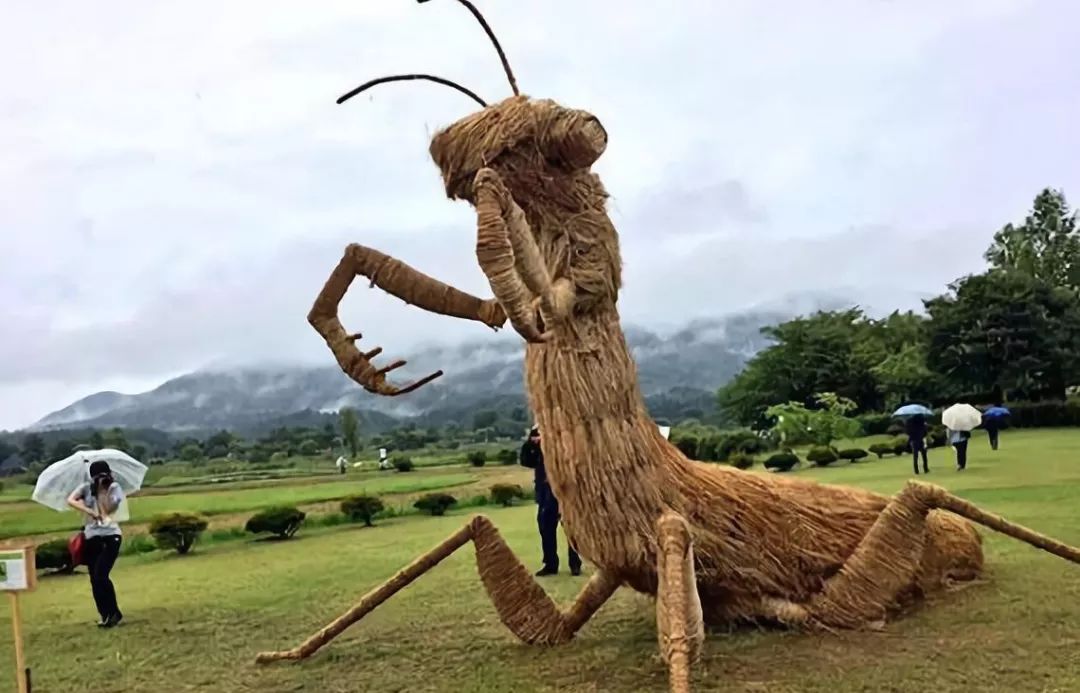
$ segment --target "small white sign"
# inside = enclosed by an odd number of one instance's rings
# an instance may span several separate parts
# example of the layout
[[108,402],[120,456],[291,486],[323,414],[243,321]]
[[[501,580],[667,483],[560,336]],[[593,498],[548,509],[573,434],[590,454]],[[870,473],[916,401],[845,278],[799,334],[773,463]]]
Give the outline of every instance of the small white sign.
[[30,589],[30,581],[27,563],[27,553],[22,550],[0,550],[0,590],[7,591],[24,591]]
[[387,456],[387,452],[386,448],[380,448],[379,450],[379,454],[380,460],[384,460]]
[[658,426],[659,430],[661,434],[665,439],[669,439],[669,436],[671,428],[670,426]]

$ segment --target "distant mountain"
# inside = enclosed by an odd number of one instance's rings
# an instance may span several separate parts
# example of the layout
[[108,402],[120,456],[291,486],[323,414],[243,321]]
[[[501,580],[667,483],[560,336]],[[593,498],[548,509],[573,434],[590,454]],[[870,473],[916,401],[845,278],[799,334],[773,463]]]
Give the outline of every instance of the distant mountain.
[[[366,431],[381,431],[407,419],[422,425],[469,424],[476,410],[519,406],[524,403],[522,360],[523,344],[514,332],[506,330],[492,339],[451,346],[431,346],[404,356],[410,364],[394,373],[395,381],[403,382],[441,368],[446,375],[412,394],[394,398],[372,396],[350,380],[332,363],[315,368],[290,365],[204,370],[177,377],[148,392],[132,395],[109,392],[93,394],[42,418],[30,430],[45,430],[94,427],[156,428],[164,431],[196,433],[224,428],[239,431],[260,431],[276,425],[319,424],[345,405],[359,409]],[[782,302],[767,308],[720,318],[697,319],[667,334],[629,325],[625,331],[639,370],[639,379],[651,412],[657,417],[676,418],[711,413],[716,389],[736,375],[748,358],[768,344],[759,329],[807,311],[808,301],[817,309],[832,309],[847,305],[835,297],[799,297],[797,310]]]

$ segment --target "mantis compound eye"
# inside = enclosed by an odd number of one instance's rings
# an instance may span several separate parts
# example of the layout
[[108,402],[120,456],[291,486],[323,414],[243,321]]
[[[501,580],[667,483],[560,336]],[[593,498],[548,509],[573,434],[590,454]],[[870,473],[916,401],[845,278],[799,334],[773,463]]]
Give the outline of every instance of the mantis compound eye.
[[571,170],[588,168],[601,156],[606,149],[608,139],[607,132],[597,117],[587,112],[579,110],[565,110],[541,137],[541,143],[548,158],[558,162]]

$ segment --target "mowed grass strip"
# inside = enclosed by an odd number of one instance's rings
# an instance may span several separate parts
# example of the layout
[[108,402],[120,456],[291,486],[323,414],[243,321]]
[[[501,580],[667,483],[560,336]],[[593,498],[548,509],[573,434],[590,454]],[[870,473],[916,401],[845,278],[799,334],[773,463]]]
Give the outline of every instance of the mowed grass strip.
[[[668,689],[666,667],[658,660],[653,603],[640,595],[620,590],[568,645],[547,649],[521,645],[502,627],[480,583],[471,549],[466,546],[306,661],[263,666],[252,664],[256,652],[290,648],[350,607],[363,594],[459,528],[472,513],[457,512],[443,518],[415,517],[387,520],[370,529],[351,527],[300,534],[289,542],[234,542],[205,547],[184,558],[160,554],[121,558],[113,575],[127,620],[119,629],[102,632],[92,626],[95,615],[86,574],[42,580],[38,591],[23,598],[28,660],[37,690],[212,691],[425,691],[662,693]],[[1080,692],[1080,567],[984,530],[988,572],[983,583],[940,596],[878,632],[814,634],[754,631],[709,634],[702,662],[695,667],[695,691],[766,691],[770,693],[1036,691]],[[968,470],[958,474],[948,464],[949,450],[932,451],[930,481],[944,485],[992,511],[1073,544],[1080,544],[1080,431],[1014,432],[996,455],[973,444]],[[910,459],[888,459],[800,472],[830,483],[864,485],[893,494],[910,478]],[[529,568],[540,565],[534,507],[485,510]],[[564,575],[540,583],[559,603],[569,604],[584,581]],[[10,652],[10,627],[0,621],[0,652]],[[0,677],[0,692],[14,691],[8,667]]]
[[[210,487],[203,492],[171,495],[135,496],[130,500],[131,523],[148,522],[154,515],[171,512],[194,512],[210,515],[243,512],[280,504],[297,505],[330,501],[354,494],[382,495],[412,493],[455,487],[473,481],[474,475],[467,473],[439,474],[420,471],[406,474],[387,472],[385,476],[373,475],[331,483],[307,484],[300,482],[293,485],[237,490],[223,490]],[[78,528],[79,519],[74,512],[59,513],[32,502],[5,504],[0,507],[0,539]]]

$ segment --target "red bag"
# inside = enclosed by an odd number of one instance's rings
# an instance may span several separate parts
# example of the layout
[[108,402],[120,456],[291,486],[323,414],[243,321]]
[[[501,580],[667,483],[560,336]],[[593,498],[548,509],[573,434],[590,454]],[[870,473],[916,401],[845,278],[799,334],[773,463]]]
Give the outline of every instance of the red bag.
[[84,565],[84,547],[85,537],[83,532],[81,531],[72,536],[68,543],[68,547],[72,562],[72,566]]

